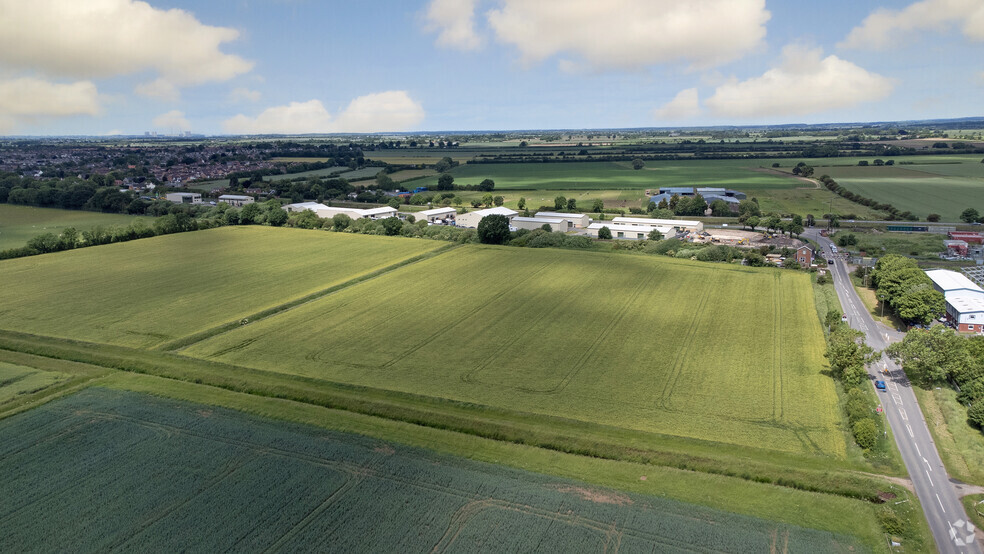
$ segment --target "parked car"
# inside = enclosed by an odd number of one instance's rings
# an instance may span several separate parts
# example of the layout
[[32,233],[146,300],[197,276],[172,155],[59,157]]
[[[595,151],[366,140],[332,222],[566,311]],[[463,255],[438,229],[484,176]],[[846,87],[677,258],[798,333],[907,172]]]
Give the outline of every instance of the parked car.
[[878,381],[875,381],[875,386],[877,390],[882,391],[886,390],[887,389],[885,381],[880,380],[876,380]]
[[841,320],[842,322],[846,323],[848,322],[848,318],[847,314],[843,314]]

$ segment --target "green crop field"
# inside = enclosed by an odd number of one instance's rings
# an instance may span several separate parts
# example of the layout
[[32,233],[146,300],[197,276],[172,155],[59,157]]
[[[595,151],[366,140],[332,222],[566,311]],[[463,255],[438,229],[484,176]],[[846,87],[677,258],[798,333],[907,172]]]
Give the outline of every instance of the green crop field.
[[0,328],[138,347],[150,347],[232,321],[382,269],[445,245],[439,242],[249,226],[220,228],[201,232],[172,235],[0,262]]
[[0,204],[0,250],[22,247],[33,237],[45,233],[60,234],[64,229],[72,227],[80,231],[100,227],[125,226],[137,219],[145,219],[150,223],[151,217],[127,215],[36,207]]
[[0,421],[0,551],[92,551],[174,551],[193,550],[308,551],[330,547],[342,551],[426,551],[536,550],[535,544],[554,551],[691,551],[697,544],[705,551],[761,551],[826,552],[864,549],[851,537],[728,513],[651,496],[628,494],[563,479],[474,462],[368,438],[262,419],[220,408],[92,387],[73,396]]
[[839,426],[833,382],[822,374],[824,341],[814,309],[809,277],[802,274],[622,255],[465,246],[191,346],[185,354],[263,369],[583,420],[621,427],[776,450],[844,457],[846,444]]
[[979,156],[917,156],[897,159],[897,166],[850,166],[816,167],[816,173],[828,173],[840,184],[854,192],[881,202],[890,203],[903,211],[909,211],[923,218],[932,212],[941,215],[944,221],[958,221],[960,213],[969,206],[984,211],[984,167]]

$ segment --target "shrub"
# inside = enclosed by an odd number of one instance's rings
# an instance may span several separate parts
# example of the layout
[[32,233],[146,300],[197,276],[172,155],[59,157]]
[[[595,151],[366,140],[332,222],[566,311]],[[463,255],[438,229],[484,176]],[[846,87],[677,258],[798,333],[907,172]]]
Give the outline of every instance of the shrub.
[[973,403],[968,410],[968,420],[977,427],[984,429],[984,401],[979,400]]
[[610,229],[606,226],[604,226],[599,229],[598,234],[598,238],[604,240],[612,240],[612,235]]
[[853,424],[852,428],[856,444],[867,451],[876,445],[877,439],[878,431],[874,421],[870,418],[864,418]]
[[854,387],[848,390],[845,408],[849,422],[853,425],[854,423],[870,416],[870,408],[865,394],[861,388]]

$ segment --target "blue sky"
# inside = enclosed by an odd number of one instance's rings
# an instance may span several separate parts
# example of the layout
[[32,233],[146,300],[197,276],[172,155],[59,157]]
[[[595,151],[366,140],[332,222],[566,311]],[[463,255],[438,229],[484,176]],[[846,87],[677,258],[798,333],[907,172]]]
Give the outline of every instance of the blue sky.
[[151,1],[113,0],[0,0],[0,134],[91,134],[189,131],[208,134],[270,132],[347,132],[673,126],[891,120],[979,116],[984,85],[984,4],[978,0],[867,1],[663,0],[449,0],[333,2],[306,0]]

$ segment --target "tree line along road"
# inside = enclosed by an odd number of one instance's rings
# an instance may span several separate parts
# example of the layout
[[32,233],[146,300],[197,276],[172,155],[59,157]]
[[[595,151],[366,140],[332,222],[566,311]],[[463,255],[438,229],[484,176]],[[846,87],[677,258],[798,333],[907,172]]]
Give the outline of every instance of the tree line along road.
[[[881,379],[886,381],[887,390],[877,391],[896,442],[934,537],[938,550],[942,553],[982,553],[975,536],[975,532],[960,501],[960,497],[941,460],[910,383],[901,368],[890,359],[884,356],[867,367],[870,381]],[[865,333],[867,344],[876,350],[884,350],[893,342],[900,341],[904,335],[875,322],[865,308],[851,282],[845,260],[836,260],[830,269],[838,297],[851,326]],[[804,234],[821,246],[824,258],[833,258],[830,240],[819,235],[819,228],[810,228]]]

